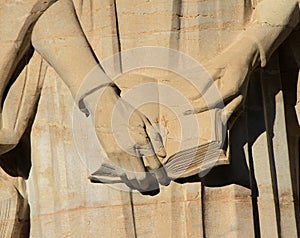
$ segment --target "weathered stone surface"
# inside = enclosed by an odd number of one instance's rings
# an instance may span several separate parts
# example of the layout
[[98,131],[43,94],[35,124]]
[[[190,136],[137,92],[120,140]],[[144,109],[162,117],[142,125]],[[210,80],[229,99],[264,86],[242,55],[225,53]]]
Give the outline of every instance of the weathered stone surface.
[[[19,170],[19,163],[14,170],[2,161],[0,179],[0,237],[26,237],[28,233],[28,217],[27,194],[30,206],[30,237],[49,237],[247,237],[296,237],[299,232],[299,167],[299,132],[299,125],[296,119],[298,105],[297,84],[299,69],[299,50],[297,46],[299,31],[295,30],[284,45],[278,48],[298,22],[298,1],[287,0],[270,4],[269,0],[256,1],[222,0],[202,1],[198,0],[178,1],[139,0],[63,1],[5,1],[0,4],[0,42],[2,57],[0,63],[1,80],[0,93],[4,101],[1,121],[0,140],[3,153],[15,147],[30,121],[39,97],[39,103],[31,133],[31,158],[32,164],[26,193],[22,185],[27,178],[29,169],[24,172]],[[192,128],[192,124],[182,127],[180,119],[185,112],[174,113],[180,106],[158,86],[164,84],[183,95],[199,113],[203,102],[197,89],[177,71],[169,72],[165,69],[142,68],[126,72],[130,67],[124,52],[110,60],[106,59],[121,51],[147,46],[165,47],[179,51],[193,58],[211,74],[223,97],[234,103],[229,105],[227,114],[223,115],[225,122],[230,116],[229,147],[226,159],[230,158],[230,165],[215,168],[200,181],[199,176],[173,182],[168,186],[161,186],[159,195],[146,196],[121,184],[108,185],[91,183],[88,177],[99,168],[104,159],[90,139],[91,135],[84,125],[78,127],[80,131],[74,139],[74,116],[78,110],[77,92],[82,79],[99,79],[109,83],[108,78],[98,67],[92,76],[88,74],[97,63],[91,52],[97,56],[109,76],[113,73],[125,73],[115,80],[130,104],[138,100],[147,102],[137,108],[152,121],[164,127],[166,159],[159,158],[163,164],[171,155],[179,151],[183,139],[182,128]],[[212,129],[214,122],[209,113],[213,110],[195,114],[201,133],[201,143],[208,143],[216,134]],[[94,104],[94,96],[86,99],[86,108],[94,116],[100,109],[106,112],[96,116],[110,123],[109,111],[105,111],[105,106],[112,104],[112,100],[105,101],[103,109]],[[180,68],[184,64],[185,56],[177,58],[170,53],[164,61],[158,57],[154,61]],[[149,83],[156,85],[152,91],[141,91],[133,96],[129,93],[131,89]],[[234,124],[230,114],[244,101],[246,106]],[[11,155],[21,159],[29,153],[24,147]],[[269,63],[265,69],[252,72],[248,86],[248,69],[257,67]],[[32,59],[29,51],[32,26],[33,30],[33,45],[36,51]],[[116,146],[104,138],[104,148],[113,152]],[[151,57],[151,52],[135,60],[138,65]],[[26,65],[21,74],[14,75],[20,65]],[[106,130],[111,126],[104,123],[95,127]],[[157,99],[156,103],[146,101],[147,95]],[[3,154],[0,161],[9,159],[10,154]],[[169,100],[171,105],[156,105]],[[17,79],[11,87],[11,78]],[[82,112],[82,121],[87,120]]]

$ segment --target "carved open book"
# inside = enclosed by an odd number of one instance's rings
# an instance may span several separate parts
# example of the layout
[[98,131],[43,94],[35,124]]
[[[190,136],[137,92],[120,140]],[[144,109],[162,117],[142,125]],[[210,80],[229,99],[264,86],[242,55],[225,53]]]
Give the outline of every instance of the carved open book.
[[164,166],[164,167],[167,172],[168,176],[172,179],[187,177],[207,172],[207,171],[216,166],[229,164],[229,161],[225,154],[224,150],[220,149],[219,143],[215,142],[205,144],[187,150],[181,151],[171,156],[168,161]]
[[[181,151],[171,156],[168,161],[164,166],[169,178],[174,179],[182,178],[192,176],[198,174],[204,173],[208,170],[216,166],[225,165],[229,164],[229,161],[222,149],[220,149],[218,144],[214,142],[209,144],[201,145],[199,147],[188,149],[190,150]],[[112,184],[115,183],[122,183],[120,176],[123,174],[111,164],[104,163],[97,171],[92,174],[89,178],[91,182]],[[211,151],[212,152],[207,153],[209,146]]]
[[[199,174],[200,176],[204,174],[214,167],[229,164],[228,154],[226,157],[226,152],[222,148],[223,126],[220,120],[216,120],[216,116],[213,120],[214,120],[214,127],[212,127],[212,134],[216,136],[214,140],[206,143],[200,144],[198,146],[185,149],[177,152],[168,157],[167,162],[163,166],[169,177],[173,180],[180,178],[183,178]],[[90,176],[90,180],[93,182],[108,183],[121,183],[122,181],[120,177],[122,175],[122,171],[111,164],[107,163],[103,163],[99,169]],[[217,112],[213,114],[217,116]]]
[[[223,143],[226,136],[226,125],[222,124],[221,115],[222,109],[214,109],[206,112],[186,115],[185,112],[189,107],[185,101],[181,101],[176,98],[172,98],[171,93],[166,93],[158,87],[148,88],[141,93],[141,97],[147,97],[148,92],[152,98],[156,93],[158,104],[151,103],[138,108],[152,121],[159,121],[160,126],[164,127],[164,144],[167,154],[166,162],[163,166],[168,175],[172,179],[183,178],[199,174],[201,176],[206,173],[212,168],[216,166],[229,164],[229,160],[223,148]],[[91,182],[110,183],[121,183],[122,169],[114,166],[108,162],[104,162],[99,169],[90,176]],[[175,88],[188,98],[192,98],[188,103],[193,106],[195,96],[198,92],[194,90],[176,75],[172,75],[172,79],[167,82],[169,87],[175,90]],[[133,83],[136,78],[137,83],[150,81],[149,77],[138,75],[130,75],[130,83]],[[138,94],[137,93],[130,103],[134,104]],[[122,80],[118,85],[122,85]],[[129,81],[126,84],[128,88]],[[130,98],[126,100],[130,101]]]

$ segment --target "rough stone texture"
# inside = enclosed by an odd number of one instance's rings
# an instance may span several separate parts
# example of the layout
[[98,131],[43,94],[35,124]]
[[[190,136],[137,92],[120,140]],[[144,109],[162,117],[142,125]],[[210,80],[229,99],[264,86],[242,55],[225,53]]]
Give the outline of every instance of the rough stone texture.
[[[200,182],[182,184],[173,182],[167,187],[162,187],[159,195],[153,197],[144,196],[139,193],[122,191],[110,185],[91,184],[88,178],[91,172],[77,150],[73,139],[72,124],[74,101],[69,90],[51,66],[44,68],[46,63],[35,55],[28,67],[33,67],[45,79],[36,116],[31,133],[32,165],[30,176],[27,182],[31,220],[31,237],[150,237],[259,237],[297,237],[297,204],[299,197],[299,171],[293,170],[299,162],[298,135],[292,135],[286,127],[290,118],[295,119],[295,115],[289,115],[285,107],[293,106],[297,103],[286,98],[286,75],[280,75],[278,61],[287,50],[282,49],[279,53],[275,54],[269,66],[261,72],[256,72],[252,77],[248,93],[247,106],[230,132],[230,140],[232,159],[230,166],[214,169]],[[256,1],[241,1],[237,0],[225,1],[201,1],[197,0],[181,1],[151,1],[131,0],[117,1],[116,7],[111,0],[92,1],[79,1],[75,1],[78,16],[94,52],[101,61],[121,50],[144,46],[163,46],[179,50],[203,62],[215,56],[236,38],[250,18]],[[22,190],[13,182],[6,189],[11,187],[10,191],[1,192],[1,227],[6,226],[7,232],[12,232],[14,223],[10,220],[9,226],[2,217],[5,204],[3,197],[14,193],[13,203],[23,202],[25,195],[19,198],[16,191]],[[173,118],[168,109],[162,108],[158,117],[162,124]],[[162,74],[145,71],[141,74],[163,80]],[[115,71],[120,71],[121,58],[114,58]],[[158,115],[146,107],[144,111],[154,118]],[[121,88],[125,91],[131,86],[120,82]],[[89,145],[85,145],[87,152],[94,149]],[[9,219],[15,218],[15,210],[10,210],[12,214]],[[0,176],[1,186],[6,184]],[[172,152],[173,146],[166,146]]]

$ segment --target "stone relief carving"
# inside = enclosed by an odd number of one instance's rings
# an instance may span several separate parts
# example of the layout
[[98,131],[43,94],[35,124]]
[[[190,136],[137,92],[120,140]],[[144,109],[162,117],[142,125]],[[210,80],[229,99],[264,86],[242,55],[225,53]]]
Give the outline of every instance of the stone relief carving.
[[[245,25],[245,30],[241,30],[233,42],[207,61],[202,62],[212,79],[202,86],[201,94],[191,98],[192,109],[182,110],[183,117],[196,116],[200,126],[206,119],[210,118],[208,134],[213,130],[213,135],[218,139],[212,140],[211,135],[204,141],[199,142],[199,146],[176,151],[170,135],[168,146],[164,146],[163,133],[156,127],[154,121],[160,108],[150,109],[149,117],[144,109],[138,110],[122,97],[118,85],[130,81],[150,80],[142,74],[124,74],[125,79],[113,83],[92,50],[76,14],[72,1],[39,1],[27,0],[22,2],[8,1],[2,4],[0,9],[1,17],[0,28],[2,55],[0,62],[0,69],[2,81],[0,94],[3,102],[0,134],[1,154],[5,154],[16,147],[31,122],[41,90],[43,76],[35,77],[33,72],[25,77],[18,77],[22,69],[30,59],[34,50],[41,55],[41,76],[47,67],[45,61],[52,66],[70,90],[80,110],[93,118],[95,122],[96,134],[110,161],[105,163],[90,177],[91,181],[108,183],[123,182],[129,187],[144,192],[157,189],[160,185],[168,185],[171,179],[192,176],[207,168],[198,160],[203,159],[202,153],[207,153],[207,146],[214,146],[211,151],[215,152],[220,165],[229,164],[228,152],[223,144],[226,134],[227,125],[230,129],[238,116],[238,110],[244,103],[251,73],[259,66],[264,67],[273,53],[290,34],[299,23],[299,1],[286,0],[275,4],[269,0],[260,1],[253,12],[251,20]],[[129,132],[132,141],[124,141],[126,147],[124,151],[116,141],[115,136],[120,136],[121,140],[125,130]],[[180,166],[191,153],[196,158],[195,163],[181,170]],[[205,95],[216,86],[222,97],[205,99]],[[298,41],[294,39],[291,43],[299,67]],[[118,125],[111,129],[111,116],[114,112]],[[13,182],[18,191],[22,191],[22,182]],[[180,81],[179,76],[169,75],[166,79],[173,78],[176,82]],[[1,179],[4,185],[9,181],[4,175]],[[81,87],[84,79],[92,83]],[[181,84],[177,90],[184,90]],[[100,93],[101,99],[95,102]],[[176,129],[169,125],[168,130]],[[117,110],[112,111],[117,103]],[[129,139],[124,135],[124,140]],[[64,24],[60,23],[63,18]]]

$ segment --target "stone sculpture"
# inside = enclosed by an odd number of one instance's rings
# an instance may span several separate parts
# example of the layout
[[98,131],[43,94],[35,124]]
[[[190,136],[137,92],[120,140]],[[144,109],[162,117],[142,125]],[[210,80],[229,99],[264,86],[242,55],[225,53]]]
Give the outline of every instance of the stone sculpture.
[[[17,5],[15,12],[23,12],[30,15],[21,22],[14,23],[21,29],[16,31],[15,35],[6,33],[7,27],[3,26],[4,35],[8,37],[18,37],[14,40],[8,39],[6,50],[16,46],[14,42],[19,42],[13,53],[9,52],[5,62],[0,65],[5,65],[5,71],[11,74],[18,64],[16,58],[24,56],[30,45],[31,28],[35,26],[32,43],[35,49],[53,66],[69,87],[75,98],[81,82],[95,67],[100,67],[93,76],[99,85],[103,84],[109,88],[105,93],[105,102],[111,102],[110,108],[114,106],[119,98],[118,93],[115,88],[110,86],[110,80],[98,64],[97,60],[93,55],[75,14],[72,1],[59,2],[51,8],[49,8],[55,1],[50,1],[41,3],[32,1],[23,5],[19,10]],[[247,87],[247,76],[260,62],[263,67],[266,63],[267,59],[298,23],[297,1],[286,1],[284,6],[279,4],[274,6],[274,12],[279,14],[270,14],[265,10],[269,5],[268,1],[264,1],[258,5],[251,21],[245,31],[241,33],[236,41],[222,53],[210,62],[206,67],[218,85],[224,101],[232,100],[223,113],[222,119],[224,124],[243,100],[243,94]],[[148,185],[145,170],[140,158],[134,155],[127,159],[112,159],[118,157],[123,157],[121,151],[116,154],[116,146],[112,146],[114,138],[101,137],[101,131],[99,137],[109,157],[122,168],[129,171],[133,169],[134,173],[128,172],[129,181],[137,179],[138,183],[132,186],[139,188],[146,189]],[[160,139],[157,131],[153,137],[149,129],[143,130],[152,126],[145,117],[137,112],[133,112],[138,114],[131,120],[135,125],[133,131],[135,145],[146,145],[150,147],[145,150],[154,155],[147,138],[152,138],[152,145],[158,149],[157,155],[166,156],[162,144],[156,145]],[[2,137],[5,143],[15,146],[26,127],[26,121],[21,129],[15,129],[16,133],[6,123],[15,120],[3,120]],[[205,102],[200,96],[198,106],[194,111],[198,113],[218,105],[219,101]],[[48,39],[54,39],[68,32],[79,37],[76,41],[70,37],[50,43]],[[161,166],[160,160],[155,156],[150,161],[155,161],[150,165],[150,169],[156,169]],[[62,28],[56,20],[60,14],[65,16],[66,22]],[[98,105],[96,115],[111,110],[105,107]],[[126,111],[131,111],[124,101],[123,110],[119,117],[121,119]],[[57,27],[46,32],[43,29],[50,24]],[[35,24],[43,12],[48,8],[46,16],[41,19]],[[2,84],[5,86],[11,75],[3,76],[6,83]],[[209,84],[201,94],[205,95],[205,91],[209,91]],[[110,124],[101,118],[99,123]],[[90,104],[86,98],[85,102],[87,109]],[[276,23],[280,26],[275,28],[271,27]],[[80,62],[79,58],[84,59],[84,63]],[[94,111],[94,107],[86,110]],[[241,50],[246,53],[241,56]],[[12,115],[8,111],[5,115]],[[60,9],[68,10],[65,13]],[[132,155],[138,152],[131,151]],[[33,103],[26,103],[27,106]],[[75,64],[80,63],[80,67]],[[73,59],[70,63],[69,58]],[[133,149],[134,145],[129,146]],[[3,151],[7,152],[10,148]],[[3,8],[3,12],[7,9]]]
[[[2,18],[8,20],[0,22],[1,43],[4,57],[0,60],[0,69],[2,81],[0,92],[3,101],[2,118],[2,127],[0,133],[1,153],[3,154],[13,149],[18,143],[25,131],[35,108],[41,88],[41,82],[34,77],[22,79],[17,78],[20,70],[28,61],[31,56],[31,44],[38,53],[52,66],[67,85],[80,109],[95,118],[97,134],[112,164],[107,164],[96,172],[90,179],[103,182],[103,173],[108,173],[108,183],[117,181],[126,183],[130,187],[142,191],[151,190],[160,184],[167,185],[170,181],[162,165],[167,164],[167,160],[172,160],[166,152],[162,142],[162,137],[147,117],[121,98],[119,89],[103,71],[87,40],[76,15],[72,1],[43,1],[27,0],[22,2],[9,1],[2,4],[0,9]],[[184,111],[185,115],[204,115],[208,110],[213,111],[224,101],[226,106],[218,115],[214,123],[223,129],[229,119],[229,126],[233,125],[236,117],[231,117],[244,102],[249,80],[249,74],[260,64],[263,68],[274,51],[289,35],[299,22],[299,1],[286,0],[275,4],[269,0],[263,0],[258,3],[250,21],[237,35],[232,44],[216,56],[210,58],[209,63],[204,62],[206,68],[213,79],[222,96],[222,101],[218,98],[207,102],[200,96],[193,98],[194,110]],[[134,143],[128,145],[126,151],[119,150],[112,133],[112,128],[109,128],[111,118],[107,116],[118,101],[122,110],[117,111],[120,125],[131,131]],[[106,104],[94,103],[94,93],[103,93],[101,100]],[[94,84],[80,89],[82,81],[88,77]],[[122,119],[132,112],[130,125]],[[211,85],[207,84],[201,94],[204,95],[210,90]],[[200,170],[196,170],[182,177],[197,174]],[[20,192],[22,185],[14,185]],[[224,153],[223,164],[228,162]],[[122,169],[116,171],[115,165]],[[19,14],[25,17],[16,18]],[[60,23],[64,18],[64,24]]]
[[[243,104],[245,96],[247,93],[247,87],[250,74],[259,66],[264,67],[272,54],[291,32],[299,22],[299,9],[297,1],[288,1],[281,4],[275,4],[270,11],[270,1],[263,1],[257,5],[250,22],[246,25],[246,29],[240,32],[236,40],[215,57],[206,62],[204,67],[212,77],[215,84],[211,85],[210,80],[202,89],[201,95],[190,101],[196,109],[184,112],[187,115],[195,113],[200,114],[207,110],[219,107],[224,101],[226,105],[219,116],[216,120],[216,125],[220,126],[219,132],[216,132],[220,137],[219,141],[225,140],[222,134],[222,125],[226,125],[233,113]],[[169,165],[164,162],[166,168],[172,178],[185,177],[201,172],[201,166],[203,163],[196,166],[191,162],[190,168],[197,167],[190,170],[188,165],[184,166],[184,152],[181,152],[181,156],[175,157],[175,161],[180,160],[183,167],[183,172],[177,164],[177,173],[173,171],[173,177],[171,170],[172,165]],[[115,177],[120,177],[120,173],[113,166],[107,165],[103,165],[103,171],[101,168],[91,177],[92,181],[105,182],[109,182],[108,176],[113,184],[119,180]],[[205,94],[217,84],[222,97],[209,97],[211,101],[205,99]],[[228,163],[228,159],[222,159],[222,152],[218,152],[217,155],[219,162],[214,161],[214,166]],[[194,152],[191,151],[186,157],[193,156],[197,161],[197,149],[194,148]],[[199,151],[205,154],[207,149],[200,147]],[[231,127],[237,115],[228,123]],[[219,143],[218,149],[222,149],[222,143]],[[184,86],[179,89],[183,90]],[[171,148],[176,146],[170,145]],[[209,127],[214,129],[214,126]],[[216,150],[211,148],[212,151]]]

